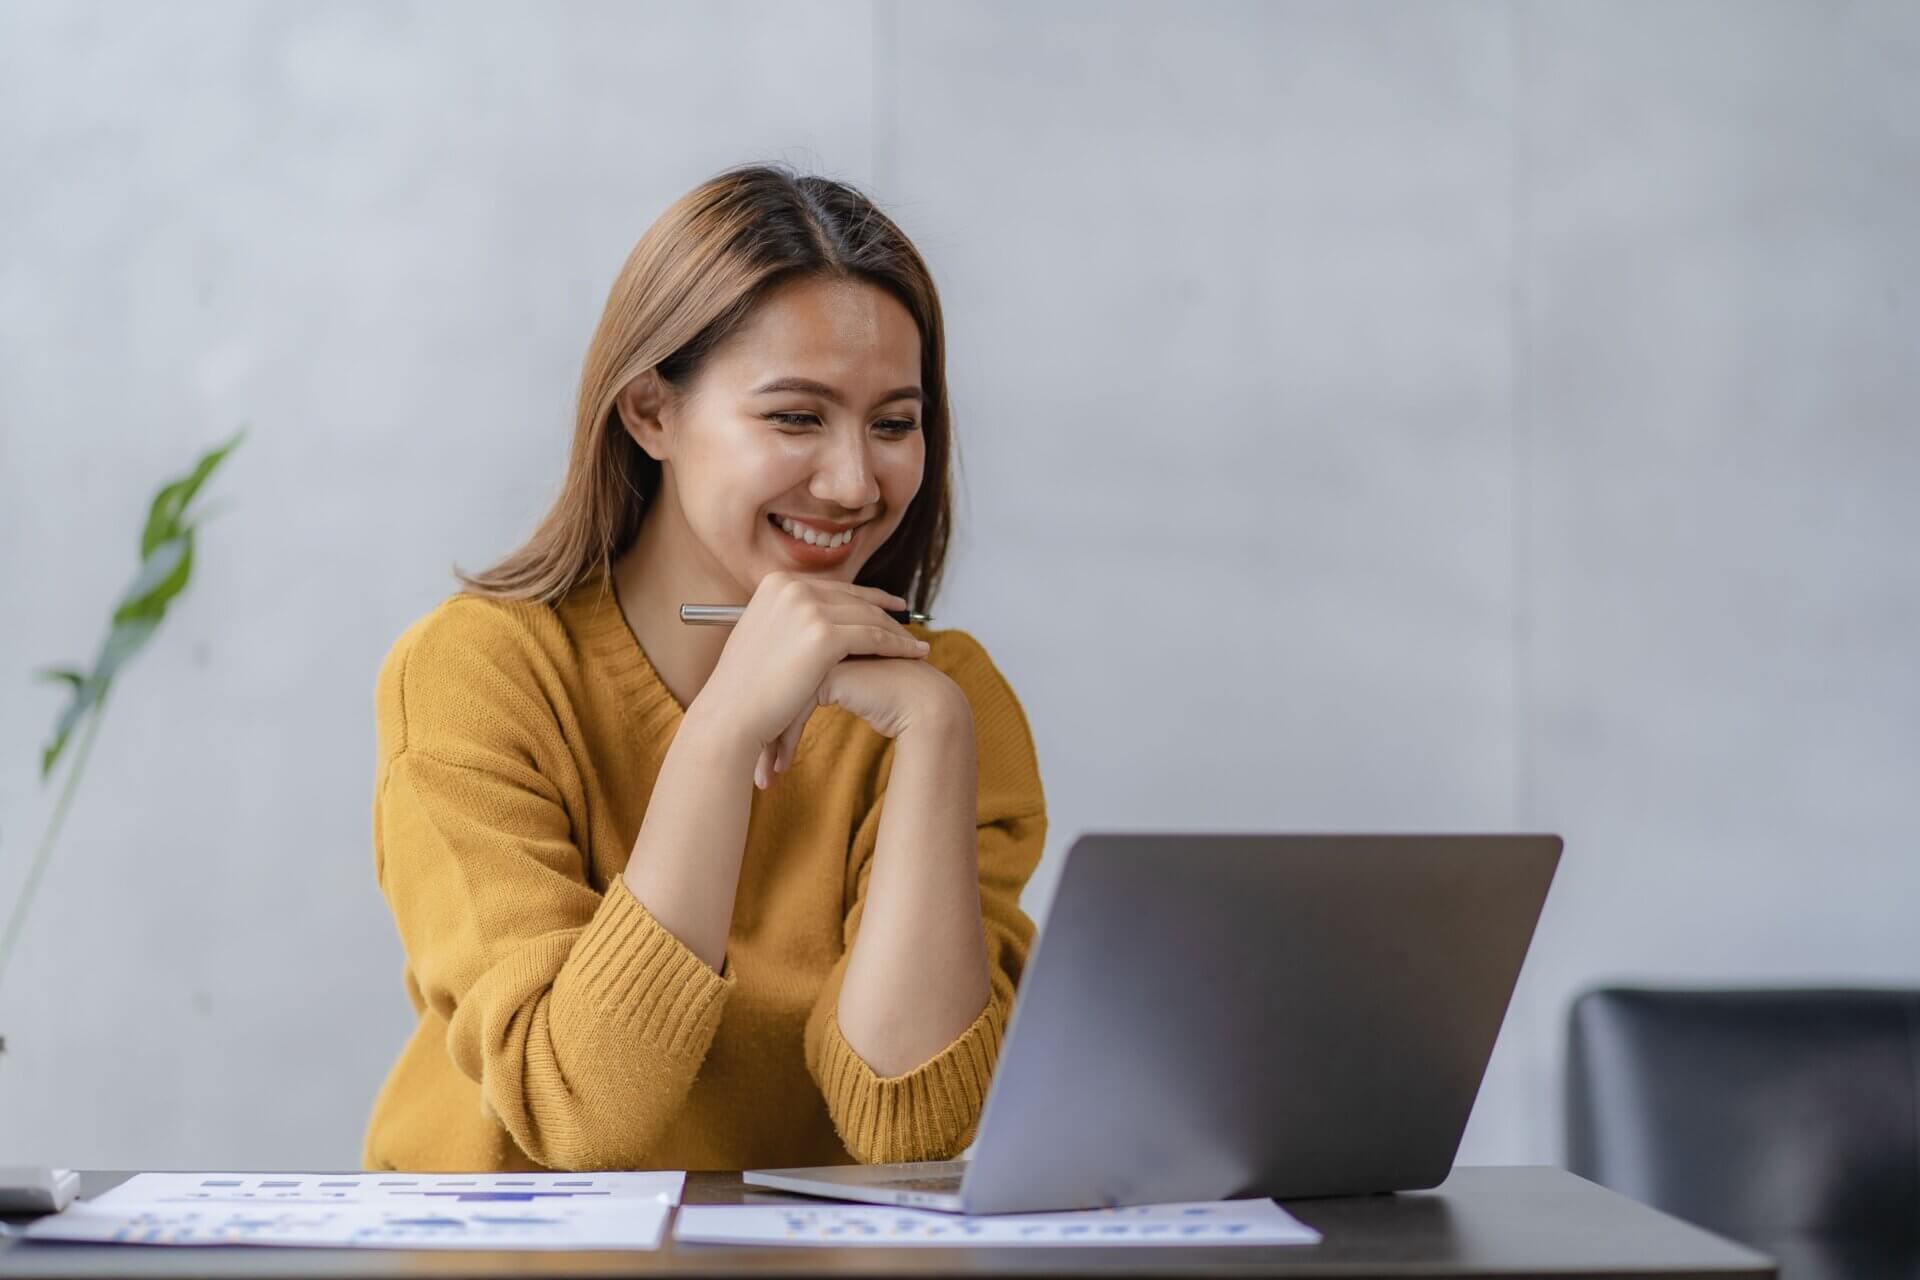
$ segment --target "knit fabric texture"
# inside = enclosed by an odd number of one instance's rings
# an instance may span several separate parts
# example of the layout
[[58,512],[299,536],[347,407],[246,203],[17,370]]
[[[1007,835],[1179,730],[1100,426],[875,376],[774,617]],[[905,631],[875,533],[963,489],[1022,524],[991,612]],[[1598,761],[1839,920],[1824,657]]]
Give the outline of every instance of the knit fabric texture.
[[405,949],[404,987],[418,1022],[378,1094],[363,1144],[367,1169],[422,1171],[723,1169],[953,1158],[971,1143],[1035,928],[1018,899],[1042,852],[1047,822],[1033,739],[1021,703],[979,643],[963,630],[909,627],[932,646],[926,658],[963,689],[973,710],[978,767],[976,856],[992,994],[976,1021],[930,1060],[900,1076],[881,1078],[842,1036],[835,1014],[844,968],[858,931],[895,744],[840,707],[813,713],[789,768],[753,801],[724,965],[717,973],[647,912],[622,879],[655,780],[684,713],[629,628],[609,577],[596,573],[554,605],[455,594],[401,634],[380,668],[374,693],[378,748],[373,810],[374,869]]

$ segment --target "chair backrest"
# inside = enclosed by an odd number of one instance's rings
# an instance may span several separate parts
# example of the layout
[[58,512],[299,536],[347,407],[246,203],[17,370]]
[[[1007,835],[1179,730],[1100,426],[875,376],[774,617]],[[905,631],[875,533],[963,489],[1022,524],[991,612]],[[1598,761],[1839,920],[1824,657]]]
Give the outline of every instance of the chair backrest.
[[1920,991],[1882,989],[1681,989],[1605,988],[1584,993],[1571,1007],[1565,1118],[1568,1166],[1574,1172],[1711,1230],[1764,1247],[1785,1239],[1811,1236],[1911,1240],[1920,1227]]

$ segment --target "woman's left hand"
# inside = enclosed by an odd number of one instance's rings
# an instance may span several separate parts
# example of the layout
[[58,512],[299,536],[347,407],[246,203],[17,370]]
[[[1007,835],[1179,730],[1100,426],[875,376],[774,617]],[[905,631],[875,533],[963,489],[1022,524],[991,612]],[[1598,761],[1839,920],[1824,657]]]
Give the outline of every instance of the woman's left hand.
[[755,784],[765,790],[790,765],[808,720],[816,708],[835,704],[862,718],[883,736],[896,739],[916,725],[939,723],[949,725],[972,715],[963,690],[943,672],[922,659],[855,655],[841,660],[828,670],[812,701],[773,744],[764,749],[755,769]]

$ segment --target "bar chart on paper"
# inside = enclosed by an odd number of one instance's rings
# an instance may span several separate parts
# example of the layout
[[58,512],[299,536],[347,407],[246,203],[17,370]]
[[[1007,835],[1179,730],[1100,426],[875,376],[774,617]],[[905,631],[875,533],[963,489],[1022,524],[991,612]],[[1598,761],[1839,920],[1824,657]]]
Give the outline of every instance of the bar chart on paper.
[[680,1197],[685,1174],[674,1173],[378,1175],[147,1173],[28,1227],[28,1238],[99,1243],[506,1249],[654,1249],[659,1245],[671,1207]]

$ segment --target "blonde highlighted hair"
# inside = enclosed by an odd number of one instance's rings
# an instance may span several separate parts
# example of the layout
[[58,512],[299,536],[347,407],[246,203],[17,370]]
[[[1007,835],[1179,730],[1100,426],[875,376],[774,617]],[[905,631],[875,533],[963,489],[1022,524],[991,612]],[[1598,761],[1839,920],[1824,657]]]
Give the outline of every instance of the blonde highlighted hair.
[[920,331],[925,469],[921,485],[895,533],[866,561],[856,581],[901,595],[917,610],[928,613],[943,570],[951,530],[951,421],[946,391],[942,313],[930,271],[904,232],[849,184],[758,163],[726,170],[678,199],[643,234],[617,275],[585,356],[566,478],[553,506],[524,545],[484,572],[453,571],[468,591],[493,598],[553,602],[610,565],[630,546],[659,487],[662,465],[636,445],[618,420],[615,397],[634,378],[652,368],[675,390],[687,390],[705,357],[741,325],[767,291],[789,280],[810,276],[863,281],[886,290],[908,309]]

